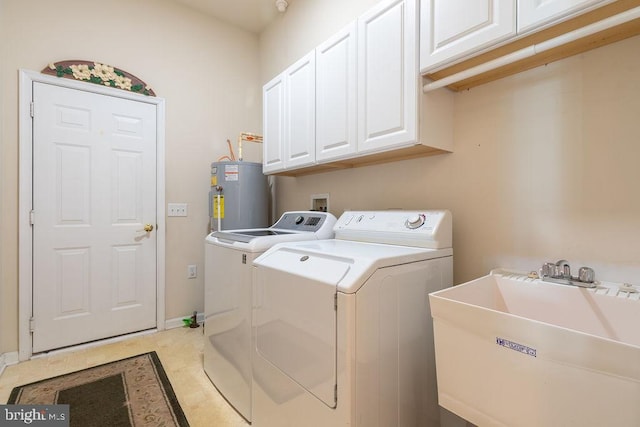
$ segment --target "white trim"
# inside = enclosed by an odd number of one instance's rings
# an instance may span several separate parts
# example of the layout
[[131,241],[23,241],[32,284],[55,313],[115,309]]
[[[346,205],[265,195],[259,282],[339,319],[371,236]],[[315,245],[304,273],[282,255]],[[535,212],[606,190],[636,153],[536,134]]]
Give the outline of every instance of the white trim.
[[51,356],[66,353],[102,346],[108,344],[125,341],[131,339],[159,332],[157,328],[127,334],[91,342],[68,347],[37,354],[31,357],[31,359],[37,359]]
[[29,320],[31,316],[32,298],[32,232],[29,220],[29,215],[32,208],[32,194],[33,190],[32,173],[32,122],[30,114],[30,105],[33,93],[33,83],[38,82],[152,104],[156,105],[157,123],[156,137],[157,141],[157,185],[156,189],[157,257],[157,297],[156,314],[157,330],[165,329],[165,187],[165,100],[162,98],[146,96],[100,85],[51,76],[28,70],[19,69],[19,208],[18,219],[19,243],[18,254],[19,258],[18,349],[19,360],[28,360],[32,355],[32,344],[29,329]]
[[165,119],[165,103],[163,98],[156,105],[156,111],[157,115],[156,120],[157,125],[156,136],[157,141],[156,158],[157,165],[156,190],[156,237],[157,241],[156,252],[157,301],[156,322],[156,326],[158,330],[165,330],[165,283],[166,279],[165,270],[165,246],[166,232],[165,209]]
[[[189,318],[193,315],[191,314],[176,318],[168,319],[165,323],[165,329],[172,329],[181,327],[185,327],[183,319]],[[204,317],[204,313],[201,312],[197,314],[196,318],[201,327],[203,327]]]
[[14,365],[18,363],[19,362],[18,357],[18,352],[12,352],[8,353],[0,354],[0,376],[1,376],[7,366]]

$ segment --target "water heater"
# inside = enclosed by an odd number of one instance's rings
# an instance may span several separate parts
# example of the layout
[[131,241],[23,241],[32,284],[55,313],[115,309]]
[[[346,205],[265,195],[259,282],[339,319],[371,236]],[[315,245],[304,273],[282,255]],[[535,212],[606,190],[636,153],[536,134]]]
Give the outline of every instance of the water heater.
[[225,161],[211,163],[211,190],[209,194],[210,206],[211,229],[216,231],[225,230],[255,228],[263,228],[268,227],[268,187],[267,178],[262,171],[262,164],[242,161]]

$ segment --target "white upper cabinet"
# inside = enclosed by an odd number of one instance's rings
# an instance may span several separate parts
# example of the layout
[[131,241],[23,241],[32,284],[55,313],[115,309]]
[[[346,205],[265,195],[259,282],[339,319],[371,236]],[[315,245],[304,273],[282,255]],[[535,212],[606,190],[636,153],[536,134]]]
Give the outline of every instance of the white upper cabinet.
[[388,0],[380,3],[358,19],[358,152],[381,151],[390,148],[415,143],[417,139],[417,105],[418,83],[417,60],[417,0]]
[[264,172],[292,176],[436,154],[452,151],[453,107],[451,94],[445,93],[430,96],[422,95],[421,80],[418,70],[418,0],[383,0],[348,26],[321,44],[312,52],[291,66],[277,78],[265,85],[263,91],[264,113]]
[[278,171],[284,169],[284,152],[285,110],[285,73],[281,73],[263,87],[263,172],[266,173]]
[[[447,76],[447,71],[440,72],[451,66],[500,47],[500,54],[504,56],[533,45],[525,43],[539,43],[570,31],[578,25],[587,25],[634,6],[634,2],[619,2],[620,6],[602,10],[582,20],[577,20],[572,24],[564,26],[564,21],[570,20],[580,15],[602,7],[617,0],[420,0],[420,72],[439,79],[437,73]],[[458,73],[496,58],[489,53],[485,58],[454,68]],[[481,83],[482,79],[477,79],[467,85],[458,86],[458,88],[471,87]],[[542,33],[521,43],[518,42],[537,32]],[[539,56],[537,64],[545,63],[547,58]],[[537,62],[528,60],[524,68],[530,67]],[[584,46],[596,44],[586,40]],[[517,68],[511,67],[513,71],[507,74],[517,73]],[[542,31],[554,25],[554,30]],[[565,55],[571,54],[570,48]],[[492,80],[489,76],[486,81]]]
[[[423,72],[435,69],[441,65],[466,56],[483,48],[490,46],[515,35],[516,31],[516,13],[515,0],[420,0],[420,70]],[[548,1],[532,0],[530,2],[548,3]]]
[[285,73],[285,125],[284,152],[286,168],[294,168],[314,164],[315,158],[315,51],[312,51],[287,69]]
[[263,92],[263,173],[272,173],[315,163],[315,52],[311,52],[291,66],[264,86]]
[[602,4],[611,2],[611,0],[517,0],[518,33],[520,33],[534,29],[550,22],[556,22],[564,18],[583,11],[594,6],[601,6]]
[[356,64],[357,53],[356,36],[356,27],[355,22],[344,29],[316,48],[316,158],[318,162],[337,159],[354,154],[357,148],[356,131],[357,133],[356,100],[357,95]]

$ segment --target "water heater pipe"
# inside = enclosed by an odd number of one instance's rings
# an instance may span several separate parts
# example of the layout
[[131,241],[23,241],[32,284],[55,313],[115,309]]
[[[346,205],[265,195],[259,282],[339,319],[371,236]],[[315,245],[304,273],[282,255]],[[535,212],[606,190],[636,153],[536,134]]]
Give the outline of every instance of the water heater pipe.
[[621,13],[551,39],[522,49],[444,78],[426,84],[422,87],[424,93],[444,87],[475,76],[535,55],[580,39],[639,18],[640,18],[640,6]]
[[263,142],[263,137],[260,135],[251,133],[243,132],[239,134],[238,141],[238,151],[239,153],[238,160],[241,161],[243,160],[242,145],[242,141],[261,143]]

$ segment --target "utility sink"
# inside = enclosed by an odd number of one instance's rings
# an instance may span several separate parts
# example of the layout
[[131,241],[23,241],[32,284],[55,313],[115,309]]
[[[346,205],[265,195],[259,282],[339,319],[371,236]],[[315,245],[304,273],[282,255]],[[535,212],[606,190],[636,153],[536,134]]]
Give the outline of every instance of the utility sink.
[[624,427],[640,426],[640,287],[600,282],[594,289],[545,282],[519,273],[497,270],[482,278],[430,294],[429,298],[433,319],[439,404],[479,426],[581,426],[609,426]]

